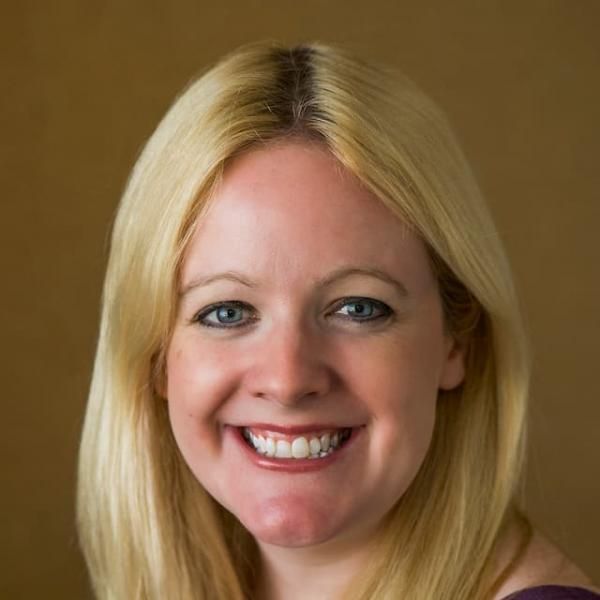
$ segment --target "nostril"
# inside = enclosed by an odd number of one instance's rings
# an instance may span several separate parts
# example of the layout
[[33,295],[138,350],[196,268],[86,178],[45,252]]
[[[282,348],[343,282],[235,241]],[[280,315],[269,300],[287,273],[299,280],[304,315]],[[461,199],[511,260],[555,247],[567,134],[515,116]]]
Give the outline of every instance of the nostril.
[[259,398],[275,402],[282,405],[291,405],[318,399],[331,392],[335,384],[334,372],[319,359],[316,352],[293,352],[280,346],[271,348],[261,348],[261,351],[253,354],[251,366],[245,376],[245,387],[254,398]]

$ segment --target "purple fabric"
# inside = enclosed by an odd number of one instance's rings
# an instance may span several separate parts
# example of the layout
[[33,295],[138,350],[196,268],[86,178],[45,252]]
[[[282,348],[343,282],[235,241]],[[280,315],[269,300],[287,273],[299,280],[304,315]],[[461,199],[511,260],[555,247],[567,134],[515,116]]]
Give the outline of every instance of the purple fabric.
[[592,591],[577,587],[569,587],[554,585],[546,585],[522,590],[514,593],[504,598],[503,600],[600,600],[600,595]]

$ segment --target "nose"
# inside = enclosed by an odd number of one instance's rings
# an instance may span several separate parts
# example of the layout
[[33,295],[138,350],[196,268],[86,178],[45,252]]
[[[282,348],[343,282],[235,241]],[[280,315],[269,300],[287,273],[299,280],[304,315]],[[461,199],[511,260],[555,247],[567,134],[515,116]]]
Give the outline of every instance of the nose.
[[325,359],[325,343],[316,332],[310,332],[307,327],[292,324],[275,328],[268,335],[268,339],[264,340],[253,349],[252,367],[248,372],[247,387],[249,392],[254,397],[267,399],[283,406],[294,406],[312,399],[318,399],[330,392],[334,382],[334,371]]

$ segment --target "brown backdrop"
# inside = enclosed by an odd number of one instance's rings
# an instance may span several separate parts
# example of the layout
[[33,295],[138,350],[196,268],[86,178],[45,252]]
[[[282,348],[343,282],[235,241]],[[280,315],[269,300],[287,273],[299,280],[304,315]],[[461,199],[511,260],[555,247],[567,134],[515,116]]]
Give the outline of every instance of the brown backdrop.
[[466,148],[493,209],[513,263],[535,349],[534,410],[527,502],[535,522],[551,534],[595,579],[599,581],[600,496],[598,442],[600,415],[598,365],[600,331],[597,229],[600,223],[600,82],[600,2],[596,0],[356,1],[203,2],[190,0],[81,2],[67,1],[3,3],[0,25],[2,167],[2,342],[1,351],[3,404],[1,426],[2,493],[0,497],[0,597],[5,598],[88,598],[85,570],[77,551],[73,511],[77,445],[95,345],[108,229],[128,172],[140,148],[175,95],[197,70],[241,43],[261,38],[347,42],[361,52],[398,65],[445,107]]

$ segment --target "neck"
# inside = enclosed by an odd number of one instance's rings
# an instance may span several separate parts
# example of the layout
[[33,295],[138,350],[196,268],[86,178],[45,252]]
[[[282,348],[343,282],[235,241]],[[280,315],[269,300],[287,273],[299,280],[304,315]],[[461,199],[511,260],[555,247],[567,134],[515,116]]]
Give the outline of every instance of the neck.
[[350,583],[353,577],[364,568],[370,555],[370,545],[364,540],[359,543],[348,543],[330,542],[309,547],[289,548],[259,543],[261,568],[257,589],[257,597],[261,600],[298,600],[308,598],[314,598],[331,600],[343,597],[343,593]]

